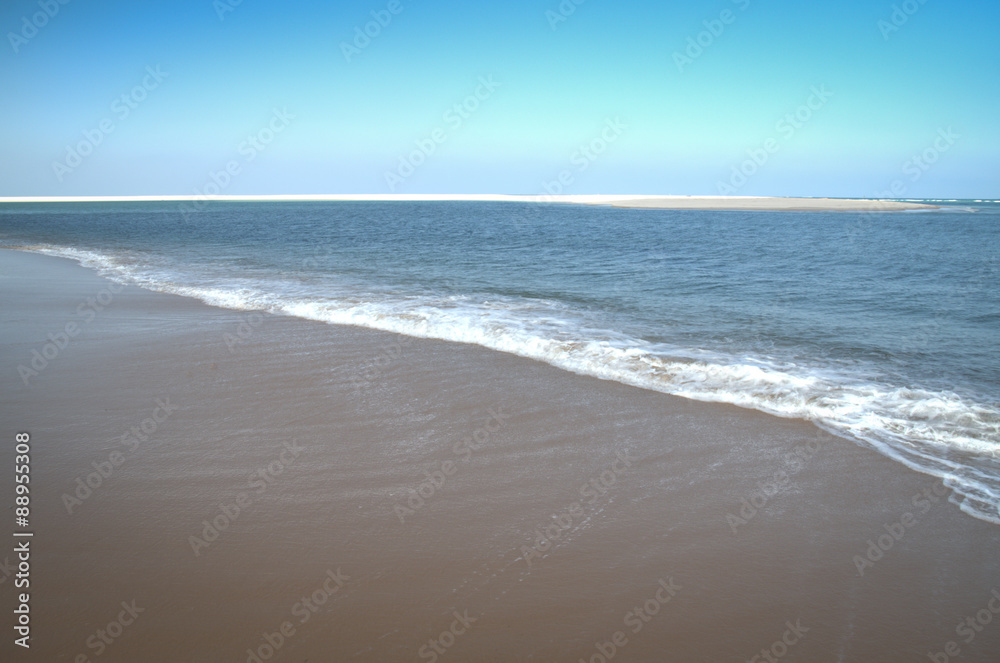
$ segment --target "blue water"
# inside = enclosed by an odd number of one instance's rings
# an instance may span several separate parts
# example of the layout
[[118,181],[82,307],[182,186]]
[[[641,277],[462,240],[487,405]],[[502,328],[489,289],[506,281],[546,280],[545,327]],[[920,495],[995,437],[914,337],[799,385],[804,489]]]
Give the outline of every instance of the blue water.
[[114,279],[235,309],[253,309],[480,345],[544,361],[568,370],[696,399],[732,403],[782,416],[803,418],[917,469],[943,478],[963,497],[962,509],[978,518],[1000,521],[1000,203],[950,200],[942,211],[886,214],[632,210],[570,205],[463,202],[214,202],[198,213],[182,216],[176,203],[33,203],[0,206],[0,245],[72,257]]

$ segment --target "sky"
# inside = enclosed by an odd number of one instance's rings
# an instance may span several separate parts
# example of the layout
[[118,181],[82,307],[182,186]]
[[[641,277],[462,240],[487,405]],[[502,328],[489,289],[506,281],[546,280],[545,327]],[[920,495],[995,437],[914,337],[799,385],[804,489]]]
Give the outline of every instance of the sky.
[[840,0],[833,2],[718,0],[699,2],[580,0],[282,2],[259,0],[66,0],[4,0],[1,11],[0,196],[388,193],[658,194],[1000,199],[1000,4],[994,0]]

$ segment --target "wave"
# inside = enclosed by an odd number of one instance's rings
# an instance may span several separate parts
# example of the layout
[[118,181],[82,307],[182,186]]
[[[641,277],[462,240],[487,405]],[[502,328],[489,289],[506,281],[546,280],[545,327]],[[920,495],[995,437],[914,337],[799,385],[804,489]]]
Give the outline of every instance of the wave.
[[357,284],[317,283],[295,278],[252,277],[244,278],[179,270],[154,256],[123,253],[114,254],[50,246],[24,246],[15,248],[70,258],[119,282],[157,291],[196,298],[213,306],[238,310],[256,310],[334,324],[359,326],[418,337],[468,343],[537,360],[576,373],[701,401],[727,403],[777,416],[810,420],[825,430],[867,446],[915,470],[941,478],[956,494],[952,499],[968,514],[1000,525],[1000,407],[951,392],[894,385],[879,380],[874,372],[749,355],[737,355],[654,343],[595,325],[585,314],[562,302],[519,297],[460,295],[373,288],[360,292]]

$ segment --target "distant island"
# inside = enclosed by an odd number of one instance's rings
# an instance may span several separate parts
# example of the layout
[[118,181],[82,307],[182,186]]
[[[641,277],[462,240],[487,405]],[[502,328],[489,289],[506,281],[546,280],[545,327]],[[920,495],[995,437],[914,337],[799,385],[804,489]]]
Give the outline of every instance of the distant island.
[[726,196],[638,195],[520,195],[498,194],[290,194],[286,195],[221,195],[215,196],[183,195],[94,196],[40,197],[1,197],[0,203],[60,202],[247,201],[453,201],[551,203],[601,205],[626,208],[695,210],[816,211],[882,212],[939,209],[936,205],[890,200],[833,198]]

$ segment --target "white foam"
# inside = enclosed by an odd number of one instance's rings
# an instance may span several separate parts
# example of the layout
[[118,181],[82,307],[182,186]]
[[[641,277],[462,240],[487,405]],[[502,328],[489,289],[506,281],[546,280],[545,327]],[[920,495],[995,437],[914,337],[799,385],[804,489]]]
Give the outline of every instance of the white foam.
[[954,393],[888,385],[863,375],[852,375],[834,367],[798,365],[749,356],[740,357],[651,343],[609,330],[594,328],[582,314],[559,302],[493,296],[486,298],[428,293],[360,292],[353,288],[324,285],[320,290],[289,281],[263,281],[213,276],[180,275],[139,255],[111,255],[75,249],[36,246],[20,248],[72,258],[116,280],[159,291],[193,297],[222,308],[260,310],[330,323],[359,326],[419,337],[473,344],[545,362],[569,371],[702,401],[728,403],[778,416],[810,420],[825,429],[868,446],[916,470],[941,478],[961,496],[960,505],[968,514],[997,523],[1000,492],[1000,411],[995,404],[978,403]]

